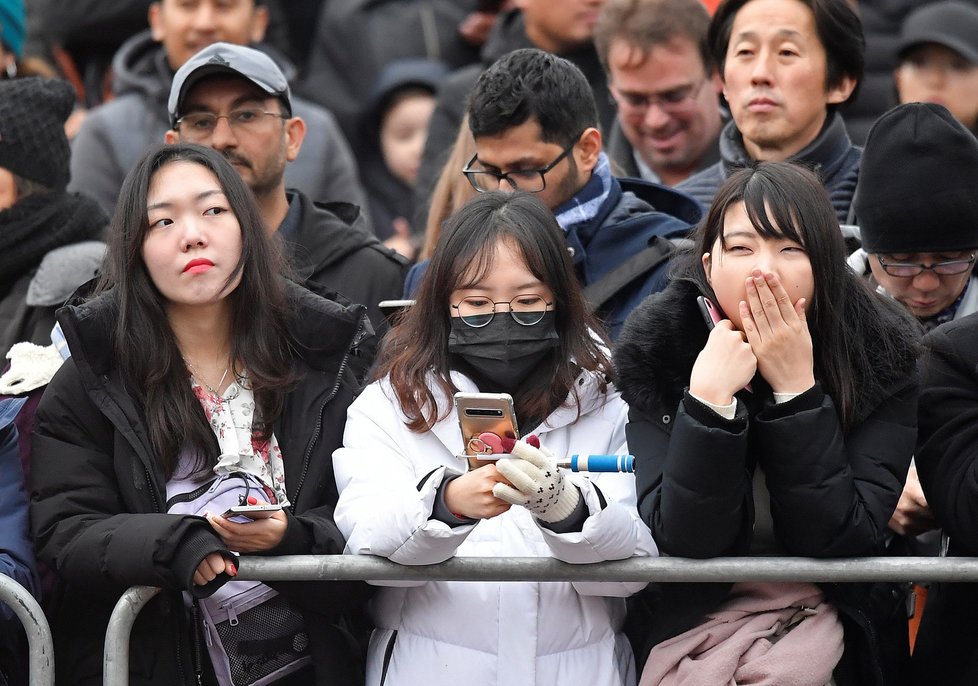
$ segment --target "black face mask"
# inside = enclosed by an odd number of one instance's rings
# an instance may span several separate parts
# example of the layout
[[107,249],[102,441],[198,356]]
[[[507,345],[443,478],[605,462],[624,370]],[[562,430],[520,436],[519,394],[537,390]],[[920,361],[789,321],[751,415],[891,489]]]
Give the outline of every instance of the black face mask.
[[498,312],[487,326],[476,328],[470,327],[456,317],[451,318],[451,330],[448,341],[448,350],[461,358],[495,388],[482,390],[497,390],[512,392],[520,387],[523,381],[541,363],[550,355],[560,342],[555,327],[555,316],[553,312],[547,312],[539,323],[528,326],[520,325],[506,312]]

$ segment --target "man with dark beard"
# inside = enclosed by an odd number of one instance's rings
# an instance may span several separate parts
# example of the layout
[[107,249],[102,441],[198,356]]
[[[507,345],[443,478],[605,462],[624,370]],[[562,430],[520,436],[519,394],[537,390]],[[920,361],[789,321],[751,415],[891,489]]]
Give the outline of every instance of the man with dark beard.
[[268,56],[258,50],[226,43],[215,43],[193,56],[177,72],[172,83],[168,104],[172,128],[166,133],[166,142],[191,142],[213,148],[226,156],[254,193],[268,230],[278,232],[297,277],[337,292],[356,303],[364,304],[375,327],[382,327],[383,316],[378,307],[380,300],[400,298],[406,266],[403,259],[376,240],[356,206],[344,202],[316,203],[300,191],[285,188],[284,173],[287,164],[297,158],[306,134],[305,120],[293,115],[290,90],[284,74]]

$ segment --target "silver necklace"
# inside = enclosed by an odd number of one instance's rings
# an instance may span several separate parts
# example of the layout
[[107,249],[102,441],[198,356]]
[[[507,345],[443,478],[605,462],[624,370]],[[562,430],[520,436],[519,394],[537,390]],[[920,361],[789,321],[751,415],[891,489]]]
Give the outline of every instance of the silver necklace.
[[[217,398],[220,403],[222,397],[221,393],[206,382],[196,368],[185,358],[184,359],[185,363],[190,370],[194,378],[207,390]],[[225,380],[229,372],[230,366],[228,365],[225,369],[218,384],[218,390],[222,387]]]

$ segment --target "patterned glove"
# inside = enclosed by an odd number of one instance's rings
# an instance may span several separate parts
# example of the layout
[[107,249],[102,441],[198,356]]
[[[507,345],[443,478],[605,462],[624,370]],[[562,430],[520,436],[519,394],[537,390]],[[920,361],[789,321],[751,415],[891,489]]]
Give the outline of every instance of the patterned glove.
[[498,460],[496,466],[498,471],[513,484],[497,483],[493,488],[493,495],[514,505],[523,506],[535,514],[540,520],[550,523],[559,522],[572,514],[579,503],[580,493],[577,487],[565,479],[552,453],[543,448],[530,445],[539,441],[515,442],[509,451],[513,457]]

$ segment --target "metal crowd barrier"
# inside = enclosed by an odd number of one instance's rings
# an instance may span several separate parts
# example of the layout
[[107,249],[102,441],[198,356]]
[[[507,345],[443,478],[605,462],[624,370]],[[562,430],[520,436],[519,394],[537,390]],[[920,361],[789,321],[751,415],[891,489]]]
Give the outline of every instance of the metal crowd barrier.
[[5,575],[0,575],[0,601],[10,606],[24,626],[29,644],[29,682],[31,686],[54,686],[55,677],[52,634],[48,623],[38,602],[23,586]]
[[[638,558],[589,564],[569,564],[550,558],[500,558],[458,557],[436,565],[405,566],[372,556],[336,555],[326,556],[241,557],[239,561],[237,579],[269,581],[325,581],[329,580],[410,581],[608,581],[698,582],[773,581],[846,582],[891,581],[978,582],[978,558],[884,557],[824,560],[804,558],[720,558],[705,560],[660,557]],[[143,586],[130,588],[115,606],[106,635],[103,682],[105,686],[128,686],[129,637],[137,614],[161,589]]]

